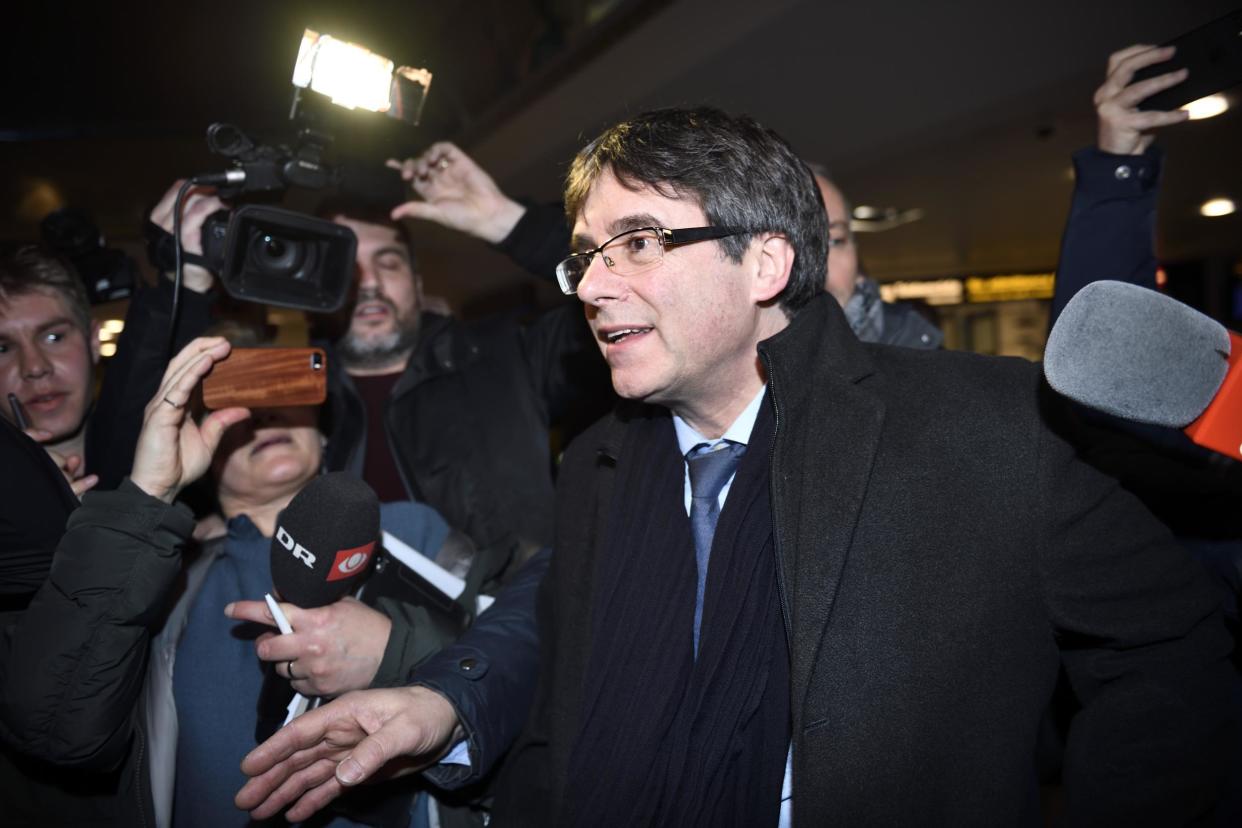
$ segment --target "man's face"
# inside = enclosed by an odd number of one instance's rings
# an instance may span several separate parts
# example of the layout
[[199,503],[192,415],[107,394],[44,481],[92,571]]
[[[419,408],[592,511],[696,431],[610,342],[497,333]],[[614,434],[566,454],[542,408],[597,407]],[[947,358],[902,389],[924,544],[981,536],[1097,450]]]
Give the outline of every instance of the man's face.
[[817,174],[815,178],[823,199],[828,219],[829,237],[826,288],[843,307],[854,293],[858,274],[858,257],[853,236],[849,229],[849,217],[843,194],[825,178]]
[[[659,266],[634,275],[620,276],[607,269],[600,255],[595,256],[576,293],[585,305],[587,318],[610,369],[614,386],[619,396],[664,404],[676,410],[701,408],[754,382],[756,374],[755,332],[758,320],[748,275],[755,268],[756,244],[752,243],[740,265],[730,261],[718,242],[701,242],[667,249]],[[707,226],[703,210],[691,200],[667,198],[649,188],[626,189],[607,171],[593,186],[574,225],[574,249],[585,251],[626,230],[646,226],[674,229]]]
[[51,432],[53,444],[79,433],[90,407],[93,368],[99,357],[98,336],[80,329],[64,300],[56,293],[37,290],[0,302],[0,408],[6,418],[13,420],[7,394],[15,394],[24,408],[31,426]]
[[357,238],[356,270],[357,294],[347,334],[341,344],[345,356],[381,356],[410,349],[417,331],[420,308],[420,282],[411,267],[410,253],[394,227],[337,216],[334,221],[353,230]]

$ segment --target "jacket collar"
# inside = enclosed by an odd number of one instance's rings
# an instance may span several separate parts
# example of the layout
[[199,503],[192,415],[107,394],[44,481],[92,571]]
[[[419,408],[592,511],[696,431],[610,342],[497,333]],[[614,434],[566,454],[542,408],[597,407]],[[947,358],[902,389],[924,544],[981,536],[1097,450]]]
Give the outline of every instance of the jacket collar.
[[478,358],[479,348],[464,326],[452,318],[424,311],[421,315],[419,336],[405,371],[393,390],[393,396],[398,397],[430,378],[459,371]]

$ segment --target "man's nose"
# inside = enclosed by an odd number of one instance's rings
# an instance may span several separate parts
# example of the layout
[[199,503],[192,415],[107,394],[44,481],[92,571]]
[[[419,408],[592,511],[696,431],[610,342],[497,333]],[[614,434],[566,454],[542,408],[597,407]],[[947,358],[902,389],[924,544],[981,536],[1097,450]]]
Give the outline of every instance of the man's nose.
[[604,302],[624,296],[628,291],[628,284],[624,278],[612,272],[606,265],[601,254],[596,254],[592,259],[577,288],[576,294],[583,303],[597,306]]
[[363,262],[357,262],[355,268],[357,282],[359,290],[376,290],[379,284],[373,269]]
[[22,377],[28,379],[37,379],[52,373],[53,365],[39,347],[20,347],[19,352],[19,364]]

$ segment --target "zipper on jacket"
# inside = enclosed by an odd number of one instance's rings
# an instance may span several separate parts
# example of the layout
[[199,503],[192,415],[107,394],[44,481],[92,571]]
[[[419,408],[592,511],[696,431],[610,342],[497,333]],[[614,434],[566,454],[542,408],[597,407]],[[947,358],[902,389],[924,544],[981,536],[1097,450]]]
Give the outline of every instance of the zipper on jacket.
[[776,442],[782,421],[781,408],[777,401],[776,384],[769,356],[764,349],[760,349],[760,355],[765,367],[773,411],[773,429],[769,447],[770,464],[769,469],[769,478],[772,495],[773,537],[777,581],[782,610],[782,617],[787,638],[787,645],[792,656],[794,643],[792,633],[791,610],[789,604],[783,568],[782,545],[781,538],[783,526],[778,517],[776,509],[778,478],[774,471]]
[[149,775],[150,771],[145,760],[145,747],[146,737],[143,728],[139,726],[135,728],[137,747],[137,753],[135,769],[136,783],[138,798],[138,810],[143,828],[149,825],[147,809],[148,798],[144,793],[144,783],[149,782]]

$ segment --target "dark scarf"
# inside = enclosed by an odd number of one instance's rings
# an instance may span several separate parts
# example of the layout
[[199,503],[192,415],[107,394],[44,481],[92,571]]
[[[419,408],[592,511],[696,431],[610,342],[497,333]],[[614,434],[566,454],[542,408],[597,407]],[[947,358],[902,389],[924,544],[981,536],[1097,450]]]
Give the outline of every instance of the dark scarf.
[[583,693],[582,726],[572,754],[563,822],[576,825],[775,825],[779,814],[780,790],[790,736],[789,658],[777,587],[768,484],[772,417],[765,402],[716,529],[706,591],[700,656],[694,659],[692,639],[696,578],[694,547],[684,504],[684,468],[668,412],[633,422],[616,466],[616,480],[597,573],[591,655]]

